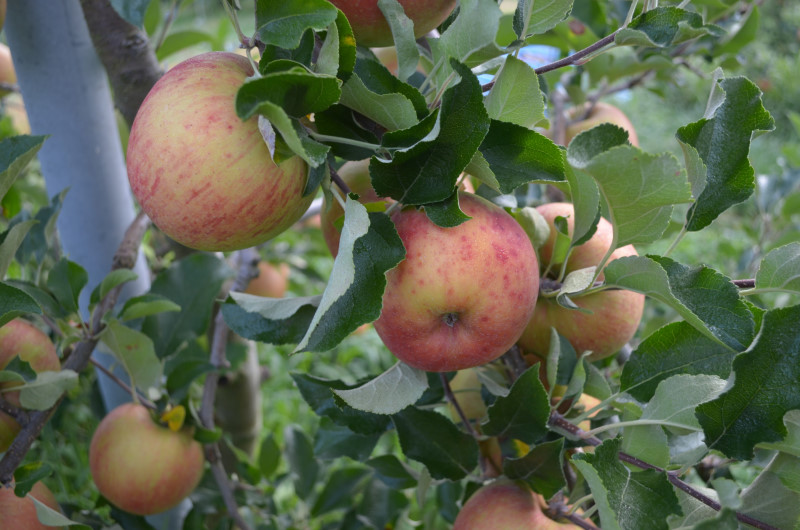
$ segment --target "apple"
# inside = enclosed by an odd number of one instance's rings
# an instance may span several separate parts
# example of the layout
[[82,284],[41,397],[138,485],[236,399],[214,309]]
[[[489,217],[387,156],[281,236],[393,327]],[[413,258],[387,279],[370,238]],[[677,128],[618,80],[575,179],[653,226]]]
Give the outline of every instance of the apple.
[[51,490],[42,482],[36,482],[26,497],[20,498],[15,495],[13,488],[4,488],[0,485],[0,529],[27,530],[40,530],[53,529],[54,527],[42,524],[37,517],[35,503],[30,497],[32,497],[56,511],[60,512],[60,508]]
[[[17,318],[0,327],[0,370],[4,370],[17,355],[23,361],[27,362],[35,372],[52,371],[60,371],[60,361],[54,345],[48,336],[32,324],[25,320]],[[0,454],[8,449],[21,428],[16,420],[4,412],[0,412]],[[19,392],[11,392],[7,391],[2,393],[2,398],[14,405],[19,406]],[[13,382],[0,384],[0,388],[8,388],[18,384]]]
[[22,135],[31,134],[31,128],[25,107],[21,95],[16,93],[6,96],[4,101],[5,113],[10,119],[16,133]]
[[[456,400],[465,416],[469,420],[479,420],[485,417],[487,412],[487,407],[481,395],[481,384],[478,377],[478,373],[476,368],[469,368],[469,369],[458,371],[454,377],[448,382]],[[458,422],[462,421],[460,417],[452,404],[447,404],[452,420]]]
[[[618,126],[624,129],[628,132],[630,144],[638,147],[638,137],[632,124],[626,115],[618,108],[610,104],[602,102],[597,102],[591,109],[588,115],[578,121],[568,122],[565,133],[565,145],[569,145],[572,139],[580,133],[590,129],[603,123],[610,123]],[[588,103],[582,106],[574,108],[569,114],[569,118],[573,119],[584,116],[589,105]]]
[[[370,158],[358,161],[347,161],[337,170],[338,174],[347,185],[351,192],[359,195],[359,201],[363,204],[381,201],[395,202],[393,200],[378,197],[371,183],[369,168]],[[343,216],[344,210],[337,200],[329,201],[326,196],[323,200],[320,220],[323,237],[332,255],[337,257],[341,228],[336,226],[337,220]]]
[[302,195],[306,183],[307,166],[299,157],[293,156],[276,165],[260,131],[256,117],[242,122],[235,113],[234,102],[238,88],[254,73],[248,60],[234,53],[208,52],[188,59],[169,70],[152,88],[139,110],[131,129],[127,153],[127,166],[131,188],[144,211],[163,232],[183,245],[200,250],[224,251],[240,249],[260,244],[289,228],[308,209],[314,194]]
[[571,524],[562,524],[548,518],[542,511],[536,495],[526,487],[504,479],[500,479],[477,490],[467,501],[459,512],[454,523],[453,530],[569,530],[579,528]]
[[284,296],[288,287],[288,279],[290,272],[288,264],[284,263],[275,266],[265,261],[261,261],[258,265],[259,275],[251,280],[244,292],[250,294],[264,297],[279,298]]
[[[0,83],[15,84],[17,83],[17,79],[10,51],[9,47],[7,45],[0,43]],[[9,90],[0,90],[0,98],[1,98],[11,93]]]
[[393,214],[392,219],[406,250],[406,259],[388,273],[381,315],[374,325],[385,345],[397,358],[419,369],[438,372],[460,370],[488,363],[505,353],[518,339],[532,315],[538,294],[538,262],[528,236],[505,210],[483,198],[466,192],[458,192],[460,209],[472,218],[455,227],[443,228],[435,225],[421,209],[405,208]]
[[[523,352],[535,354],[543,358],[547,357],[550,344],[550,328],[554,327],[560,334],[568,339],[579,355],[587,350],[592,352],[588,358],[592,361],[599,360],[614,354],[631,339],[641,320],[645,295],[624,290],[609,290],[571,299],[575,304],[592,312],[587,314],[580,311],[563,308],[556,303],[555,299],[540,297],[532,318],[518,342]],[[598,265],[612,243],[613,231],[612,225],[605,219],[601,218],[594,235],[584,244],[574,248],[569,256],[566,268],[567,273],[588,267]],[[551,229],[550,236],[538,251],[542,270],[546,270],[550,262],[555,237],[554,220],[559,216],[567,218],[568,228],[571,236],[574,222],[574,209],[571,203],[547,203],[536,208],[547,221]],[[616,249],[611,255],[610,261],[621,257],[638,255],[632,244]],[[559,271],[556,266],[550,273]]]
[[[383,47],[392,45],[394,41],[390,27],[378,5],[378,0],[331,0],[331,2],[345,14],[351,26],[358,45],[369,47]],[[456,6],[456,0],[398,0],[402,6],[407,17],[414,22],[414,36],[418,38],[434,29],[446,19]]]
[[204,456],[201,444],[194,440],[188,427],[176,432],[156,423],[144,406],[134,403],[126,403],[115,408],[101,421],[92,438],[89,450],[90,471],[100,493],[122,510],[139,515],[152,515],[172,508],[193,491],[202,477],[204,466]]

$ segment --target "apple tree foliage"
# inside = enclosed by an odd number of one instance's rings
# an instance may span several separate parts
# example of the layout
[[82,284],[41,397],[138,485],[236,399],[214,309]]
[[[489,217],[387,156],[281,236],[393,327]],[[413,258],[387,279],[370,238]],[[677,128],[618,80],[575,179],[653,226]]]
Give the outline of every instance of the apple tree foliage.
[[[259,49],[258,74],[239,89],[234,108],[243,120],[257,115],[276,158],[297,153],[309,166],[306,191],[346,202],[339,253],[316,293],[274,300],[234,291],[220,301],[236,271],[231,257],[195,252],[159,270],[149,291],[113,309],[102,303],[134,274],[120,267],[94,287],[81,266],[58,254],[55,220],[69,193],[57,193],[34,213],[16,206],[20,192],[14,181],[27,173],[46,136],[8,136],[0,142],[0,189],[4,215],[0,220],[0,325],[23,314],[51,325],[64,352],[99,343],[126,369],[132,383],[161,409],[182,404],[202,443],[231,445],[223,428],[205,428],[199,413],[202,382],[221,369],[209,357],[208,329],[220,318],[239,337],[300,352],[326,353],[380,314],[386,272],[404,260],[405,250],[386,211],[367,208],[335,184],[335,170],[343,161],[368,159],[373,186],[380,196],[422,208],[433,223],[447,228],[466,221],[455,190],[463,171],[474,177],[479,193],[505,207],[519,219],[535,244],[544,240],[546,229],[529,207],[559,196],[576,204],[574,238],[561,234],[563,252],[589,239],[602,213],[613,225],[613,249],[628,244],[650,248],[669,237],[675,241],[670,249],[612,261],[600,282],[594,270],[564,278],[555,296],[567,308],[583,293],[622,288],[641,293],[669,319],[636,337],[632,353],[591,364],[562,337],[554,336],[545,367],[529,366],[516,348],[478,371],[486,417],[466,423],[446,414],[451,374],[431,374],[397,363],[384,372],[338,379],[300,371],[291,374],[296,391],[319,418],[313,433],[292,425],[280,433],[259,433],[256,453],[235,449],[228,470],[236,486],[219,488],[209,475],[194,494],[184,528],[228,528],[234,519],[220,494],[227,488],[251,528],[377,528],[447,528],[466,499],[479,485],[500,474],[523,482],[550,502],[549,515],[590,529],[798,527],[800,514],[800,241],[782,241],[759,259],[753,279],[737,279],[704,263],[681,263],[669,255],[677,243],[689,244],[694,233],[727,222],[733,207],[751,199],[758,186],[749,156],[753,139],[775,127],[755,83],[720,68],[757,35],[759,3],[744,0],[624,3],[520,0],[502,10],[495,0],[464,0],[435,33],[415,42],[409,21],[395,0],[381,0],[398,50],[398,75],[393,75],[368,48],[360,47],[345,15],[325,0],[255,1],[255,33],[240,38]],[[707,109],[673,132],[676,152],[647,152],[630,144],[625,130],[607,123],[585,131],[565,148],[541,132],[564,125],[565,109],[624,90],[682,89],[669,82],[688,61],[709,74]],[[22,406],[49,414],[63,396],[85,391],[68,362],[63,374],[43,381],[24,369],[3,371],[3,380],[23,375]],[[100,499],[93,506],[63,506],[74,522],[93,527],[150,528],[146,520],[107,507]],[[3,456],[0,473],[13,473],[20,495],[37,479],[58,476],[61,463],[27,459],[10,452]],[[161,19],[159,2],[112,2],[125,19],[155,35]],[[162,60],[192,44],[218,41],[200,30],[169,31],[156,53]],[[561,59],[534,69],[519,56],[531,43],[554,47]],[[787,223],[797,223],[798,191],[766,205]],[[81,291],[91,288],[90,309],[102,325],[98,334],[76,321]],[[581,393],[597,398],[601,404],[588,411],[576,402]],[[233,19],[253,15],[232,2],[224,6]],[[43,519],[69,524],[43,508]]]

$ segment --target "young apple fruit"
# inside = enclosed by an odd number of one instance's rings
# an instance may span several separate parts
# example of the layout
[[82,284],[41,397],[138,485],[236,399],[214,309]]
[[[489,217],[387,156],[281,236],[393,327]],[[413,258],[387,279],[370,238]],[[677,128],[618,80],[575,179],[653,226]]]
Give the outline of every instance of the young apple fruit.
[[[532,318],[517,343],[525,353],[533,353],[543,358],[547,357],[550,344],[550,328],[554,327],[561,335],[567,338],[579,355],[586,351],[592,352],[588,358],[592,361],[599,360],[614,354],[633,337],[641,319],[644,305],[644,295],[626,290],[609,290],[571,299],[579,307],[589,310],[591,314],[558,306],[556,299],[540,297]],[[606,219],[601,218],[594,235],[585,244],[573,248],[566,265],[566,273],[597,265],[606,253],[612,243],[613,227]],[[547,203],[537,208],[551,228],[550,236],[538,251],[542,270],[547,270],[551,259],[555,237],[554,221],[558,217],[566,217],[571,236],[574,223],[574,206],[569,203]],[[638,255],[632,244],[616,249],[611,255],[610,261],[621,257]],[[558,272],[560,266],[551,268],[550,273]]]
[[472,218],[455,227],[443,228],[435,225],[422,210],[406,208],[394,213],[392,219],[406,250],[406,259],[387,273],[382,312],[374,328],[389,350],[407,364],[426,371],[456,371],[484,364],[501,356],[516,342],[532,315],[538,294],[538,262],[528,236],[506,211],[485,199],[466,192],[458,192],[460,209]]
[[[572,139],[580,133],[590,129],[603,123],[610,123],[618,126],[624,129],[628,132],[630,144],[638,147],[638,138],[635,130],[632,124],[626,115],[618,108],[610,104],[602,102],[597,102],[591,108],[588,115],[584,118],[568,124],[566,128],[565,137],[565,145],[569,145]],[[570,118],[578,118],[586,114],[588,108],[588,104],[574,108],[570,114]]]
[[[25,320],[17,318],[0,327],[0,370],[4,370],[16,356],[28,363],[36,373],[47,371],[60,371],[60,361],[54,345],[48,336],[32,324]],[[20,430],[20,426],[16,420],[4,412],[0,412],[0,453],[7,450]],[[2,394],[4,399],[14,405],[19,406],[19,392],[12,392],[6,391]],[[8,388],[18,384],[13,382],[0,383],[0,388]]]
[[[481,384],[478,377],[478,373],[476,368],[469,368],[469,369],[458,371],[449,384],[457,403],[468,420],[480,420],[486,416],[487,412],[487,407],[481,395]],[[461,418],[455,408],[452,404],[448,404],[448,408],[451,418],[456,422],[460,422]]]
[[313,193],[303,196],[307,177],[307,166],[299,157],[293,156],[277,164],[273,160],[255,116],[243,122],[236,114],[234,104],[237,91],[253,71],[247,58],[232,53],[208,52],[191,58],[173,67],[155,84],[142,104],[131,128],[127,154],[127,166],[131,188],[139,203],[158,228],[183,245],[200,250],[223,251],[241,249],[259,244],[283,232],[301,217],[313,199]]
[[191,432],[185,428],[177,433],[156,423],[147,408],[139,404],[128,403],[119,406],[110,412],[100,423],[92,438],[89,450],[89,461],[92,477],[101,494],[122,510],[139,515],[150,515],[162,512],[175,506],[195,489],[203,474],[204,460],[202,446],[192,438]]
[[[389,24],[378,6],[378,0],[331,0],[331,2],[345,14],[351,26],[358,45],[369,47],[383,47],[392,45],[394,41]],[[456,6],[456,0],[398,0],[407,16],[414,24],[414,34],[417,39],[426,34],[443,22]]]
[[261,261],[258,265],[259,275],[251,280],[244,292],[250,294],[264,297],[279,298],[284,296],[288,287],[288,279],[290,272],[288,264],[282,263],[276,266],[265,261]]
[[36,482],[26,497],[21,498],[16,496],[13,489],[0,486],[0,529],[17,530],[51,530],[55,527],[45,525],[39,521],[36,510],[36,506],[31,497],[60,513],[60,508],[51,490],[42,482]]
[[[17,84],[17,79],[9,47],[7,45],[0,43],[0,82],[8,84]],[[1,98],[11,93],[9,90],[0,90],[0,98]]]

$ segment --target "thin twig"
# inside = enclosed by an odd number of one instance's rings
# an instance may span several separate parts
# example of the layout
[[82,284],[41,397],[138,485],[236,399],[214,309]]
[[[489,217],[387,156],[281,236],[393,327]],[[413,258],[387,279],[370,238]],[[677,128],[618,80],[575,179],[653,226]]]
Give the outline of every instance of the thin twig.
[[158,407],[151,401],[141,394],[138,389],[134,389],[127,383],[99,362],[91,357],[90,362],[94,367],[102,372],[110,379],[132,396],[134,396],[134,390],[136,393],[136,399],[144,406],[154,411],[158,411]]
[[444,373],[439,373],[441,381],[447,401],[453,406],[466,429],[471,436],[476,439],[479,439],[479,435],[474,428],[464,412],[456,398]]

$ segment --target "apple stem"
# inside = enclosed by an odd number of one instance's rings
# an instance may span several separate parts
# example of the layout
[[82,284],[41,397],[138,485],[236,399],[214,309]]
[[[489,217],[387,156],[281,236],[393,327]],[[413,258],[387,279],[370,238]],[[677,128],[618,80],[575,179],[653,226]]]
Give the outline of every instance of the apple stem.
[[235,12],[228,1],[229,0],[220,0],[224,8],[233,25],[238,37],[240,42],[241,42],[248,38],[243,34],[238,19]]
[[464,412],[456,398],[444,373],[439,373],[440,378],[447,401],[453,406],[466,429],[471,436],[477,440],[481,437],[479,435],[475,430],[471,423],[467,418]]

